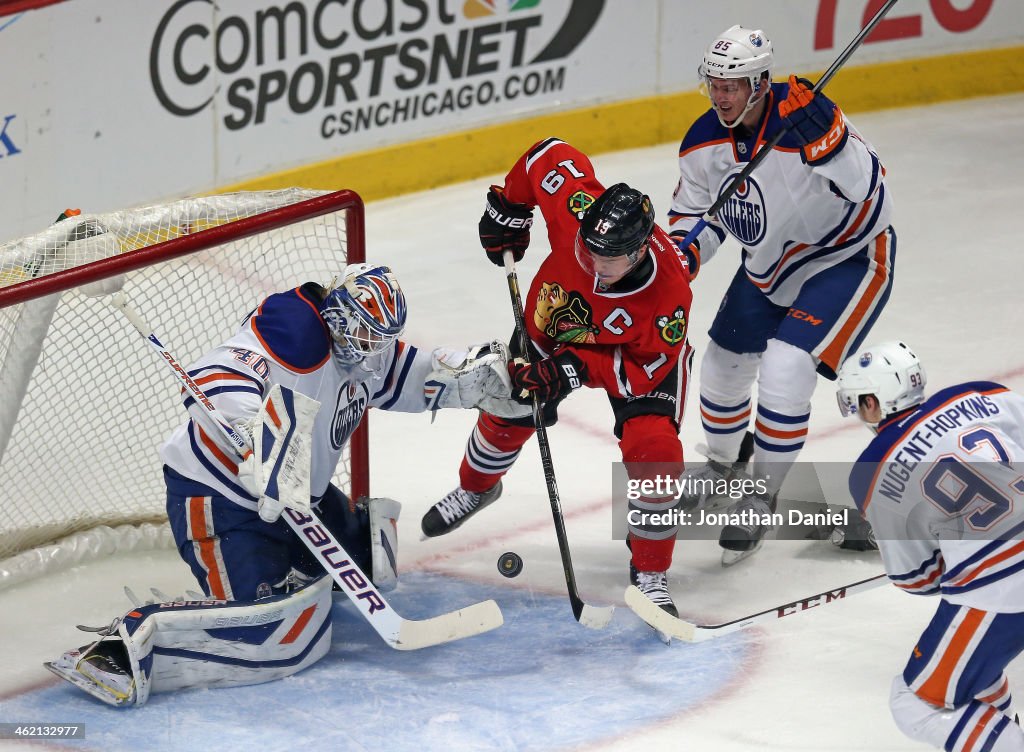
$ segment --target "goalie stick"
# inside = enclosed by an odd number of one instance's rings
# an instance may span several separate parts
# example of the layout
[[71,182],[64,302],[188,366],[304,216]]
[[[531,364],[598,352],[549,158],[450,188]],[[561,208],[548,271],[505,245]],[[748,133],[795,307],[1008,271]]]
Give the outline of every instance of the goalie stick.
[[[308,514],[286,507],[282,515],[295,534],[306,546],[349,599],[388,645],[399,650],[415,650],[472,636],[497,628],[503,624],[503,616],[495,601],[488,600],[423,620],[406,619],[400,616],[352,559],[330,531],[324,526],[312,511]],[[201,414],[207,418],[210,426],[234,446],[242,458],[251,450],[248,443],[229,423],[163,344],[138,313],[129,305],[122,291],[111,296],[110,304],[122,312],[135,328],[159,354],[182,386],[206,410]]]
[[645,622],[663,634],[688,642],[701,642],[725,635],[844,599],[848,596],[884,585],[887,581],[887,575],[883,573],[875,576],[778,606],[728,622],[706,625],[696,624],[670,615],[646,597],[634,586],[629,586],[625,592],[625,603]]
[[[589,628],[602,629],[611,621],[615,606],[597,607],[586,604],[579,596],[572,564],[549,443],[538,397],[534,393],[532,402],[533,418],[552,515],[567,588],[573,614],[578,622]],[[525,318],[512,251],[505,251],[503,255],[509,291],[523,359],[529,362],[530,345],[526,333]]]
[[[758,151],[743,169],[726,187],[712,205],[678,244],[682,248],[689,247],[739,188],[743,185],[749,176],[790,130],[782,127]],[[898,0],[887,0],[875,15],[848,45],[813,87],[814,94],[820,92],[836,73],[847,61],[865,39],[894,5]]]

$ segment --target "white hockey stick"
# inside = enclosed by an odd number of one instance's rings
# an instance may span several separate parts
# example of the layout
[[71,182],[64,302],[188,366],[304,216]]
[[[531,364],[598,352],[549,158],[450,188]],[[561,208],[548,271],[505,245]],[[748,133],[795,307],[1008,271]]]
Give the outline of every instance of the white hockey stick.
[[[489,600],[423,620],[404,619],[394,610],[367,576],[352,560],[343,547],[314,514],[306,514],[286,507],[282,516],[295,533],[320,562],[326,571],[388,645],[398,650],[414,650],[477,635],[503,625],[503,616],[495,601]],[[117,292],[109,303],[122,312],[135,328],[160,355],[180,383],[205,409],[203,416],[208,418],[208,423],[235,447],[241,457],[250,451],[249,443],[235,430],[187,373],[136,311],[129,305],[123,293]]]
[[885,573],[876,576],[775,607],[758,613],[720,624],[704,625],[695,624],[672,616],[655,604],[633,585],[625,591],[625,603],[645,622],[663,634],[688,642],[700,642],[736,632],[755,625],[768,622],[841,600],[848,596],[884,585],[888,581]]

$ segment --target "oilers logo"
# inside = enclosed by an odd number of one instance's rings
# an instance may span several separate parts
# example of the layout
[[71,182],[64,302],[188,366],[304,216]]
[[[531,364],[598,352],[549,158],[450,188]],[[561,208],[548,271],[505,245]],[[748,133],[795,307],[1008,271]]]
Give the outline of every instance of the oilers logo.
[[[741,244],[748,247],[759,243],[765,236],[767,228],[765,200],[763,192],[755,179],[748,177],[722,208],[718,214],[717,218]],[[725,176],[720,187],[719,196],[733,180],[736,174],[730,174]]]
[[859,361],[859,365],[866,368],[872,363],[873,357],[871,352],[865,352],[861,354]]
[[341,449],[354,431],[365,413],[368,400],[366,384],[357,385],[343,385],[339,392],[334,416],[331,427],[330,436],[331,445],[336,450]]

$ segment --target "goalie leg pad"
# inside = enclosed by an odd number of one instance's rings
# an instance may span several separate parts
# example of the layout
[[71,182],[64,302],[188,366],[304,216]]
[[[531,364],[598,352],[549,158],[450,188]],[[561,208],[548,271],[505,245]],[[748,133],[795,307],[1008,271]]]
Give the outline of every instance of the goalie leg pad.
[[[337,538],[356,565],[371,577],[374,584],[382,591],[392,590],[397,583],[397,557],[398,553],[397,522],[401,508],[400,502],[383,498],[362,499],[355,505],[350,504],[348,497],[335,486],[330,485],[326,493],[315,506],[320,521]],[[303,572],[319,575],[323,570],[321,563],[308,550],[301,540],[293,537],[292,548],[292,566]]]
[[116,636],[102,642],[103,653],[116,656],[120,654],[128,678],[116,687],[88,665],[92,647],[67,653],[47,668],[110,705],[143,705],[151,694],[191,688],[242,686],[261,683],[292,675],[318,661],[329,651],[331,638],[332,579],[324,577],[298,591],[253,602],[191,601],[153,604],[132,610],[117,622]]
[[396,587],[398,576],[397,566],[398,548],[397,522],[401,511],[401,504],[395,500],[384,498],[370,498],[365,501],[368,510],[371,541],[371,557],[372,561],[371,578],[374,584],[382,591],[390,591]]

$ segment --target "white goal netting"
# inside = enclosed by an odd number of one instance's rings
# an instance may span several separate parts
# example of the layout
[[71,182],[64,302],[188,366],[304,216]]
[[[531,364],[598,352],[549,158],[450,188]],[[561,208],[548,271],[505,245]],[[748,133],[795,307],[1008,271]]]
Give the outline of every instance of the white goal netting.
[[[326,284],[351,261],[362,260],[362,206],[355,193],[290,190],[225,194],[103,214],[72,216],[35,235],[0,245],[0,588],[81,558],[139,545],[151,547],[164,541],[165,497],[157,446],[186,417],[177,386],[151,348],[99,292],[121,284],[128,299],[180,361],[186,364],[231,334],[265,295],[310,281]],[[334,481],[347,491],[352,481],[351,458],[346,457]],[[69,288],[54,293],[47,285]]]

